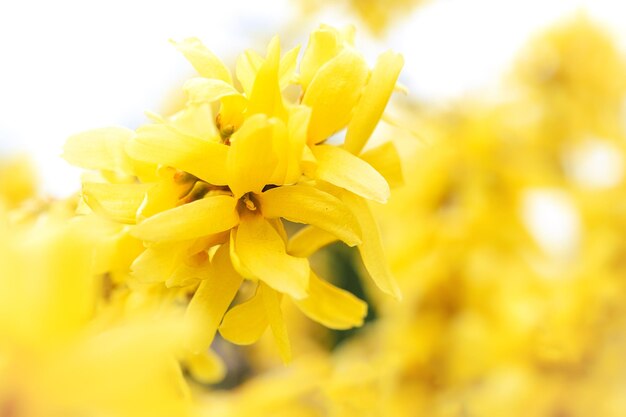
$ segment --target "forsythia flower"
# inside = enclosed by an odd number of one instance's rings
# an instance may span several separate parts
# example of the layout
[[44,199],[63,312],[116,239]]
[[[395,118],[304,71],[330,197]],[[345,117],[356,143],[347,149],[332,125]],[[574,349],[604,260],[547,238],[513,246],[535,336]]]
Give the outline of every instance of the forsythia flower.
[[102,281],[95,273],[93,260],[101,231],[86,219],[75,219],[64,222],[50,215],[43,216],[33,225],[13,225],[0,211],[0,355],[0,415],[26,417],[79,415],[90,416],[186,416],[191,409],[189,395],[176,359],[181,348],[178,341],[182,336],[180,320],[162,313],[157,323],[150,315],[135,317],[131,320],[113,320],[106,314],[96,314],[98,301],[102,291]]
[[[375,168],[397,181],[397,153],[389,142],[362,154],[395,86],[403,58],[392,52],[383,53],[372,70],[353,46],[353,30],[339,31],[324,25],[312,34],[297,71],[298,47],[282,55],[278,37],[270,41],[265,58],[249,50],[238,59],[235,73],[242,90],[238,90],[229,69],[195,38],[175,44],[201,75],[184,84],[189,99],[184,109],[170,117],[153,116],[154,122],[136,129],[110,128],[87,132],[70,138],[64,150],[67,161],[100,173],[85,176],[82,197],[88,207],[114,221],[130,225],[124,231],[144,242],[146,249],[132,263],[133,276],[139,281],[181,288],[193,295],[186,314],[189,349],[195,353],[208,349],[218,328],[223,337],[237,344],[250,344],[257,340],[269,325],[285,361],[291,356],[280,304],[282,295],[290,296],[305,315],[331,328],[344,329],[361,325],[367,309],[365,302],[321,279],[311,270],[307,257],[335,239],[359,248],[366,269],[381,290],[398,298],[399,292],[384,260],[378,229],[367,201],[385,202],[390,194],[386,179]],[[252,297],[229,309],[245,280],[256,286]],[[307,225],[290,238],[285,231],[283,220]],[[343,146],[327,140],[345,128]],[[291,90],[300,88],[299,100],[289,100]]]

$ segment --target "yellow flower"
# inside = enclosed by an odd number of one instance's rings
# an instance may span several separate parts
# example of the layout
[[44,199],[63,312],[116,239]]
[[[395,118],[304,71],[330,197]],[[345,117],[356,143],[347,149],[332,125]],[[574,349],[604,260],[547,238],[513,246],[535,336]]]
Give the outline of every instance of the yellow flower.
[[34,172],[30,160],[25,156],[18,156],[20,157],[4,158],[0,159],[0,204],[4,205],[8,208],[12,208],[16,207],[29,198],[34,196],[37,187]]
[[[307,257],[323,246],[338,239],[360,250],[365,266],[380,289],[398,298],[399,292],[385,262],[377,226],[367,201],[386,202],[390,188],[376,166],[396,183],[399,171],[387,168],[399,161],[394,147],[388,143],[359,156],[377,124],[393,90],[403,61],[400,56],[389,51],[381,55],[372,71],[352,44],[353,30],[340,32],[325,25],[313,33],[296,73],[298,47],[282,56],[278,37],[270,41],[265,58],[249,50],[237,60],[236,75],[243,91],[236,89],[230,70],[195,38],[176,45],[201,75],[184,84],[189,99],[184,109],[170,117],[153,116],[154,123],[140,127],[136,132],[121,128],[102,129],[70,137],[64,155],[72,163],[102,172],[96,181],[83,182],[83,201],[96,212],[114,221],[133,225],[129,233],[144,242],[147,248],[132,264],[133,275],[140,280],[187,288],[193,295],[187,313],[189,348],[196,353],[209,347],[218,328],[226,339],[242,345],[255,342],[269,325],[285,361],[291,354],[280,305],[282,295],[290,296],[307,316],[331,328],[343,329],[361,325],[367,309],[363,301],[323,280],[310,269]],[[253,297],[228,310],[245,279],[257,285]],[[307,226],[290,238],[283,227],[283,220]],[[346,128],[344,145],[329,144],[328,139]],[[291,86],[303,90],[299,100],[289,100],[285,90]],[[219,111],[214,118],[212,108],[219,102]]]
[[174,313],[161,313],[158,323],[149,315],[120,320],[95,312],[103,290],[102,280],[95,272],[94,257],[101,231],[86,219],[73,219],[65,222],[42,218],[33,226],[12,226],[0,215],[0,409],[4,415],[27,416],[73,415],[157,416],[188,415],[191,406],[186,386],[176,360],[182,335],[180,321]]

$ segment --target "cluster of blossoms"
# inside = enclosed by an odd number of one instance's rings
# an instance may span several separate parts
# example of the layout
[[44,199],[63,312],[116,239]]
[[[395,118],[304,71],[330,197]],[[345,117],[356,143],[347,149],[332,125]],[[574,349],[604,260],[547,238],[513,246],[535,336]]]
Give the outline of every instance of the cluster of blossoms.
[[[394,90],[403,59],[393,52],[383,52],[372,70],[354,47],[354,30],[339,31],[325,25],[313,33],[298,67],[299,47],[282,54],[278,38],[271,39],[265,57],[249,50],[238,58],[235,71],[239,90],[229,69],[195,38],[175,44],[200,75],[184,83],[187,101],[183,109],[168,117],[152,115],[153,122],[133,130],[122,128],[105,128],[82,133],[68,139],[63,156],[73,164],[96,171],[85,175],[82,190],[82,212],[92,211],[123,226],[120,235],[143,243],[130,267],[133,282],[151,284],[162,291],[190,298],[185,318],[189,350],[199,353],[209,348],[218,330],[225,339],[238,344],[252,344],[270,327],[285,362],[291,355],[281,310],[281,298],[286,295],[310,318],[337,330],[361,325],[368,309],[364,301],[318,277],[311,269],[307,257],[336,239],[358,248],[369,274],[381,290],[397,298],[400,294],[385,262],[378,230],[367,201],[386,202],[391,191],[383,174],[395,178],[399,175],[398,154],[390,143],[362,152]],[[290,236],[285,229],[285,221],[306,225]],[[345,138],[339,146],[328,139],[345,130]],[[251,296],[231,308],[238,293]]]
[[[623,392],[626,385],[625,298],[626,176],[613,165],[626,164],[626,130],[623,120],[623,102],[626,95],[626,61],[602,28],[579,16],[540,35],[523,53],[497,100],[478,98],[458,102],[445,111],[407,112],[428,145],[400,141],[407,183],[395,191],[389,204],[376,211],[382,229],[391,237],[386,248],[404,298],[401,304],[379,297],[371,304],[379,313],[376,321],[326,356],[314,351],[290,371],[269,372],[228,393],[212,393],[207,399],[208,415],[231,416],[312,415],[365,416],[623,416],[626,410]],[[555,203],[559,214],[538,229],[526,209],[543,200],[539,216],[545,220]],[[268,385],[279,386],[282,395],[267,396]],[[574,212],[571,231],[559,229]],[[600,167],[589,163],[602,154]],[[549,233],[566,236],[556,243]]]

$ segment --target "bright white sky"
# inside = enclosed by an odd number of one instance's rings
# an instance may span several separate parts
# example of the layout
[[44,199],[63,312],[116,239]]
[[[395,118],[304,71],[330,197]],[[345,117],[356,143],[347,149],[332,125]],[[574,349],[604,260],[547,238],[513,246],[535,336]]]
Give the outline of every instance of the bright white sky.
[[[0,156],[22,150],[32,153],[39,167],[46,191],[60,196],[69,194],[79,187],[78,172],[59,158],[64,141],[71,134],[92,128],[115,125],[134,127],[144,121],[143,110],[159,110],[165,96],[193,71],[166,40],[196,36],[230,63],[243,48],[252,47],[261,50],[273,33],[281,34],[289,47],[294,40],[305,43],[307,33],[319,23],[341,24],[354,23],[343,8],[333,7],[304,23],[292,23],[299,10],[288,0],[261,1],[247,0],[213,1],[207,0],[149,1],[110,0],[100,2],[80,0],[3,0],[0,5]],[[528,38],[539,29],[582,8],[612,29],[624,45],[626,41],[626,3],[618,0],[530,0],[520,1],[488,0],[435,0],[416,11],[390,32],[385,42],[368,39],[361,30],[358,40],[371,60],[384,48],[390,47],[404,54],[406,62],[402,77],[413,95],[423,100],[443,100],[485,87],[507,68],[512,58]]]

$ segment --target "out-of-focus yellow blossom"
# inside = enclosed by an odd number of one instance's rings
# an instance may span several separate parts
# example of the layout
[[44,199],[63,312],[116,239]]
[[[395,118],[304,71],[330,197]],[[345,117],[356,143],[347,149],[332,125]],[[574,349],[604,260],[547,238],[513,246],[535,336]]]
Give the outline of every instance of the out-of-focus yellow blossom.
[[[188,345],[192,352],[204,352],[210,345],[218,328],[223,337],[237,344],[253,344],[269,325],[285,361],[291,356],[281,308],[281,296],[288,295],[305,315],[331,328],[343,329],[361,325],[367,310],[365,302],[321,279],[310,268],[307,257],[335,239],[359,248],[365,266],[380,289],[396,297],[400,295],[383,257],[378,229],[367,201],[385,202],[390,194],[386,178],[375,169],[397,176],[397,171],[387,168],[399,159],[392,145],[386,144],[361,154],[395,87],[403,59],[391,51],[383,53],[371,70],[353,44],[354,30],[339,31],[324,25],[312,34],[297,71],[298,47],[282,55],[278,37],[270,42],[265,57],[248,50],[238,59],[235,74],[241,90],[237,88],[230,70],[195,38],[175,44],[200,74],[183,86],[189,98],[186,107],[171,117],[153,116],[154,122],[133,131],[122,128],[100,129],[71,137],[64,150],[67,161],[99,172],[85,176],[82,195],[84,203],[95,212],[115,222],[131,225],[124,230],[145,243],[146,249],[132,263],[134,279],[146,283],[161,283],[193,294],[187,311]],[[307,225],[289,240],[283,220]],[[250,298],[229,309],[241,286]],[[345,141],[341,146],[328,139],[345,129]],[[301,90],[297,100],[290,99],[289,89]]]
[[374,34],[380,35],[386,31],[392,24],[397,23],[414,9],[425,2],[424,0],[349,0],[332,2],[327,0],[299,0],[304,16],[307,17],[312,13],[329,6],[335,6],[340,5],[347,8],[358,16]]
[[105,290],[102,280],[95,273],[94,256],[102,231],[81,219],[60,221],[53,216],[42,216],[34,225],[14,225],[1,212],[0,221],[0,356],[0,414],[10,416],[156,416],[187,415],[191,408],[189,395],[176,359],[179,354],[182,332],[179,318],[162,311],[157,322],[152,314],[136,315],[132,320],[114,320],[109,314],[97,314],[97,305]]
[[0,203],[10,209],[19,205],[29,198],[34,196],[36,189],[36,177],[30,159],[24,155],[18,157],[6,158],[0,159]]

